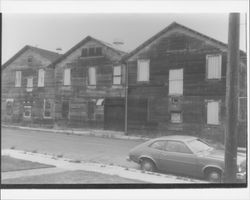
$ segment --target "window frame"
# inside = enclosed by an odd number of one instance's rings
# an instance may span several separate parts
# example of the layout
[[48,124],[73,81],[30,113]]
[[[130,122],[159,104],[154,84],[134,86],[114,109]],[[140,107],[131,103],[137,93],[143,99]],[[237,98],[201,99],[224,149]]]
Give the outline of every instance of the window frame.
[[[113,74],[112,81],[112,85],[121,85],[122,83],[122,66],[120,65],[116,65],[114,66],[113,67]],[[115,69],[116,67],[120,67],[120,74],[118,75],[115,74]],[[119,84],[114,83],[114,79],[117,78],[119,78],[120,82],[119,80]]]
[[[43,112],[43,118],[47,119],[51,119],[52,117],[52,102],[50,102],[50,99],[44,99]],[[45,116],[46,108],[45,109],[46,103],[47,100],[50,104],[50,108],[49,113],[50,111],[50,116]]]
[[[165,140],[167,141],[166,144],[166,150],[165,151],[169,153],[182,154],[193,155],[194,153],[185,142],[177,140]],[[191,153],[183,152],[171,151],[167,150],[167,147],[169,142],[175,142],[183,144],[189,151]]]
[[[220,126],[221,124],[221,101],[219,100],[206,100],[206,125],[209,126]],[[213,102],[217,102],[218,104],[218,124],[214,124],[208,123],[208,104]]]
[[[170,96],[183,96],[184,90],[184,68],[178,68],[174,69],[169,69],[169,85],[168,92]],[[171,88],[171,83],[174,83],[170,81],[179,82],[177,81],[182,81],[182,87],[181,92],[178,92],[172,93],[173,92],[169,89]],[[170,72],[173,71],[179,71],[181,70],[182,72],[182,79],[175,80],[171,80],[170,76]]]
[[[222,54],[218,54],[220,53],[216,54],[207,54],[206,57],[206,80],[210,81],[213,80],[221,80],[222,78]],[[215,56],[219,56],[220,62],[220,77],[218,78],[209,78],[208,76],[209,72],[208,74],[209,68],[208,63],[209,57],[213,57]]]
[[[15,71],[15,87],[21,87],[22,85],[22,71],[18,70],[19,71]],[[20,80],[18,83],[19,78]]]
[[[180,111],[171,111],[170,114],[170,122],[173,124],[179,124],[183,123],[183,119],[182,112]],[[172,121],[172,114],[176,113],[175,114],[177,113],[180,114],[180,120],[181,121],[177,122]]]
[[[154,141],[148,145],[150,148],[161,151],[166,151],[165,148],[166,150],[166,146],[167,140],[156,140],[158,141]],[[158,142],[164,142],[164,148],[163,149],[159,149],[151,146],[153,145]]]
[[[63,78],[63,85],[66,86],[70,86],[71,84],[71,68],[64,68],[63,75],[64,75]],[[70,72],[69,73],[68,78],[69,76],[69,79],[67,83],[66,80],[66,71]]]
[[[33,76],[29,76],[31,77],[27,77],[27,81],[26,90],[28,92],[32,92],[34,86],[33,83]],[[31,86],[28,86],[29,83],[31,83]],[[31,80],[31,82],[28,81]]]
[[[5,105],[6,114],[9,116],[11,116],[13,113],[14,99],[12,98],[8,99],[6,99],[6,107]],[[11,103],[10,107],[11,105],[11,110],[12,111],[8,112],[8,109],[7,109],[9,105],[9,103]]]
[[[32,115],[32,106],[24,106],[24,108],[23,117],[27,119],[30,119]],[[30,115],[28,116],[25,115],[25,109],[28,108],[30,109]]]
[[[97,71],[95,66],[90,66],[92,67],[88,67],[88,86],[96,86],[97,84]],[[94,71],[95,83],[93,84],[92,85],[90,80],[92,79],[90,78],[91,76],[91,71],[89,70],[94,69]]]
[[[150,79],[150,59],[137,59],[137,83],[149,83]],[[148,63],[148,70],[146,80],[139,80],[140,76],[139,74],[140,70],[139,71],[140,66],[139,63],[143,61]]]
[[[41,67],[38,71],[38,80],[37,87],[45,87],[45,70],[42,68]],[[42,75],[40,74],[43,74],[43,78],[41,82],[41,77]]]

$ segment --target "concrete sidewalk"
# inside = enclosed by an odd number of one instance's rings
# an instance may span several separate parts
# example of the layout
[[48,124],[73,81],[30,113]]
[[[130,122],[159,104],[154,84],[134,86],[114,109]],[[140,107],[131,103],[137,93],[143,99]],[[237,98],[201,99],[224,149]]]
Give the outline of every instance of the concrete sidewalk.
[[148,172],[143,171],[129,168],[97,163],[81,162],[76,162],[73,160],[65,158],[56,158],[50,155],[22,151],[7,149],[2,150],[2,155],[4,155],[19,159],[27,160],[29,161],[42,163],[44,164],[56,166],[54,170],[58,169],[60,171],[66,170],[70,171],[79,170],[94,172],[110,175],[116,175],[120,177],[130,179],[137,180],[149,183],[187,183],[185,184],[191,183],[196,184],[207,183],[207,182],[199,180],[188,178],[171,175],[162,174],[158,173]]
[[18,126],[6,124],[2,124],[2,127],[19,129],[24,130],[40,131],[45,132],[60,133],[69,134],[80,135],[91,136],[107,138],[119,139],[134,140],[145,140],[145,141],[150,139],[152,138],[149,138],[141,136],[128,136],[123,133],[125,132],[108,130],[94,129],[58,129],[52,128],[54,129],[44,128],[29,127],[23,126]]

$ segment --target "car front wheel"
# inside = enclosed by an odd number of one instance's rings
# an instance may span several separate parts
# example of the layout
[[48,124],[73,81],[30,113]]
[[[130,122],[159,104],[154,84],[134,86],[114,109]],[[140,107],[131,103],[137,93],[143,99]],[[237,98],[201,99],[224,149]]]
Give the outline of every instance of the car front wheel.
[[154,163],[152,163],[154,162],[148,159],[142,159],[141,164],[140,162],[141,168],[142,170],[146,171],[150,171],[151,172],[155,171],[156,168]]

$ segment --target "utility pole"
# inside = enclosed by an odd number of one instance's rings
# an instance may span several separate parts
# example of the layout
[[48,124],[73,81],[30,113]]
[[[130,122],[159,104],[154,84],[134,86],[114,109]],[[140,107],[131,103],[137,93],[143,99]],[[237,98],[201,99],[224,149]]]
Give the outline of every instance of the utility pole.
[[230,13],[229,16],[228,42],[228,59],[226,81],[226,123],[225,146],[225,170],[224,183],[236,183],[237,161],[237,128],[238,122],[237,124],[238,118],[238,85],[239,61],[240,57],[239,56],[239,33],[240,13]]

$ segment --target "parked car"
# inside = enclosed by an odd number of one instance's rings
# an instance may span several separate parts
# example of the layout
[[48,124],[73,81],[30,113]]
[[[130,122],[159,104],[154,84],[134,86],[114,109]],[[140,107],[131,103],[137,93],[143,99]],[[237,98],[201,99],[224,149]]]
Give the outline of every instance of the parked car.
[[[151,171],[161,171],[180,174],[200,178],[204,178],[212,182],[221,182],[223,177],[224,169],[224,150],[215,149],[201,139],[197,137],[180,135],[171,135],[150,140],[132,149],[129,153],[129,160],[133,161],[140,164],[142,170]],[[245,180],[246,178],[246,154],[240,152],[237,157],[238,172],[237,175],[238,179]]]

